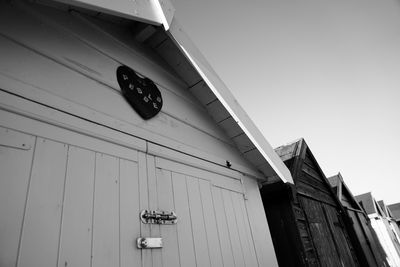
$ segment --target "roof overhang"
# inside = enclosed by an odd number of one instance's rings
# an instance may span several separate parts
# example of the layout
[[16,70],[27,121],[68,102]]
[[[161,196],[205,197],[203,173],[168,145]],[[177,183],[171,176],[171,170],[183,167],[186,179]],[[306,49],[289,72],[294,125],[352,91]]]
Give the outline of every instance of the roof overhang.
[[174,15],[175,10],[169,0],[93,0],[52,0],[54,1],[95,11],[105,13],[124,18],[154,25],[163,25],[167,31],[168,30],[168,26],[171,22]]
[[[236,145],[244,157],[258,169],[269,182],[280,181],[293,183],[292,176],[287,168],[268,142],[239,104],[232,94],[188,36],[184,32],[174,16],[175,10],[169,0],[116,0],[112,1],[104,0],[51,0],[58,2],[112,15],[153,25],[162,25],[166,33],[176,47],[180,54],[202,79],[201,91],[198,86],[189,86],[192,93],[204,106],[220,127],[224,129],[227,134]],[[182,74],[182,67],[177,66],[177,72]]]

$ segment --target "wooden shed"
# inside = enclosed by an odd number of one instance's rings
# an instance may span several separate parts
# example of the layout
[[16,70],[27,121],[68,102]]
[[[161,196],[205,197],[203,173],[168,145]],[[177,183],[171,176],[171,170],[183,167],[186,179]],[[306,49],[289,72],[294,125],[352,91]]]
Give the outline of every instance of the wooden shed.
[[352,242],[343,208],[325,176],[304,139],[274,149],[292,173],[294,185],[280,183],[266,184],[260,189],[273,241],[280,266],[368,266],[364,255]]
[[55,1],[0,1],[0,267],[25,266],[31,267],[66,266],[276,266],[277,262],[259,190],[259,183],[267,181],[293,181],[289,171],[176,21],[173,6],[166,0],[134,0],[98,1],[93,0]]
[[366,212],[371,221],[371,224],[377,235],[383,248],[385,251],[387,256],[387,260],[390,266],[400,266],[400,255],[399,251],[400,245],[398,240],[386,217],[384,212],[378,203],[370,192],[356,196],[354,197],[360,205]]
[[[378,201],[378,203],[381,208],[386,219],[396,238],[398,244],[400,245],[400,230],[395,218],[393,214],[391,209],[387,206],[383,200]],[[398,250],[398,251],[400,255],[400,250]],[[400,249],[400,246],[398,246],[399,247]]]
[[360,206],[347,186],[341,174],[339,172],[338,174],[328,178],[328,180],[336,193],[346,212],[346,215],[350,218],[351,224],[351,228],[350,229],[357,238],[356,243],[358,240],[358,245],[363,251],[369,266],[388,266],[386,259],[386,254],[382,247],[376,234],[371,225],[370,219],[364,210]]

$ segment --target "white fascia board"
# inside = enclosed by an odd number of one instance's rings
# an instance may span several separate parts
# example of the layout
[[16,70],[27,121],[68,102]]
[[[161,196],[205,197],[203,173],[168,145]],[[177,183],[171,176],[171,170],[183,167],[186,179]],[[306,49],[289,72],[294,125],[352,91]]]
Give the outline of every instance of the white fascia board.
[[175,9],[172,4],[169,0],[152,0],[154,4],[158,9],[158,13],[157,11],[158,16],[161,20],[165,30],[168,31],[169,29],[169,27],[172,22],[174,16],[175,10]]
[[129,19],[143,22],[154,25],[164,25],[173,19],[174,10],[167,0],[159,0],[166,3],[161,3],[157,0],[51,0],[53,1],[84,8]]
[[284,182],[293,182],[290,172],[265,138],[245,112],[234,97],[227,87],[215,72],[201,53],[196,47],[190,39],[184,32],[174,17],[169,27],[169,34],[177,44],[181,50],[192,64],[215,95],[225,108],[230,114],[253,143],[261,154],[274,170],[277,176]]

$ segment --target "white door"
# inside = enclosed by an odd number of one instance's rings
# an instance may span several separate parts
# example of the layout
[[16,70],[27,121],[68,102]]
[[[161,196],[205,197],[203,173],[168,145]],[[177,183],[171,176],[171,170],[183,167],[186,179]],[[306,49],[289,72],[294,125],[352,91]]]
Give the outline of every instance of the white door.
[[[26,126],[28,134],[0,126],[0,266],[64,266],[141,266],[141,258],[140,251],[134,247],[134,240],[141,235],[139,216],[140,205],[139,178],[140,171],[138,152],[133,150],[80,134],[19,116],[15,116],[13,122],[22,122],[15,124]],[[10,113],[0,111],[2,122],[9,117]],[[30,129],[33,132],[43,132],[47,137],[29,134]]]
[[[259,266],[250,229],[241,180],[150,155],[122,146],[13,114],[0,110],[1,119],[10,117],[11,127],[2,123],[0,130],[0,266],[63,266],[183,266]],[[140,210],[153,210],[174,211],[179,219],[176,225],[143,224],[140,220]],[[160,237],[163,241],[163,248],[153,249],[137,249],[135,240],[140,237]]]
[[244,201],[243,187],[240,180],[164,159],[147,156],[150,162],[154,161],[155,175],[154,182],[151,182],[153,163],[149,165],[149,180],[151,184],[149,188],[151,207],[169,211],[174,210],[178,217],[178,223],[174,225],[168,225],[152,226],[153,234],[163,237],[164,247],[160,250],[153,250],[153,266],[258,266],[258,264]]

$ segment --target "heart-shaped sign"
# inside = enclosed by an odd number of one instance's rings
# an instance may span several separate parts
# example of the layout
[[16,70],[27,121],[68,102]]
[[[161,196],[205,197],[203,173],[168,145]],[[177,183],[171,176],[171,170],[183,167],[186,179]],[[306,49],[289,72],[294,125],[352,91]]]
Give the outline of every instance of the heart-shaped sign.
[[155,116],[161,110],[163,103],[161,93],[153,81],[148,78],[144,77],[140,75],[130,68],[126,66],[121,66],[117,68],[117,79],[123,95],[126,100],[141,117],[146,120],[151,118]]

